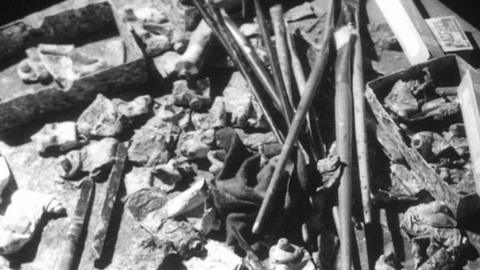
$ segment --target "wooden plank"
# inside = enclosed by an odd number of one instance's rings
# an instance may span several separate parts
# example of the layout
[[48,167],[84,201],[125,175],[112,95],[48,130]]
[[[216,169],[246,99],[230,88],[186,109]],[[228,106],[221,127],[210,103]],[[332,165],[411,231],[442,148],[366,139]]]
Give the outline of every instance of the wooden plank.
[[39,43],[70,43],[77,44],[79,41],[96,36],[103,35],[113,36],[117,34],[111,7],[107,2],[99,2],[101,3],[90,4],[82,7],[69,9],[56,14],[45,16],[43,11],[40,11],[35,14],[28,16],[42,18],[39,26],[34,24],[31,19],[25,18],[0,27],[0,56],[1,66],[15,58],[21,56],[27,48],[35,46]]
[[469,150],[473,166],[473,173],[476,185],[476,191],[480,196],[480,118],[480,81],[478,75],[472,77],[471,71],[467,71],[464,76],[458,88],[458,94],[465,126]]
[[[36,46],[40,43],[63,43],[81,44],[93,38],[100,39],[120,35],[125,44],[127,60],[124,64],[90,74],[75,80],[69,89],[63,89],[55,84],[40,86],[34,90],[28,89],[17,91],[14,95],[0,100],[0,132],[18,126],[26,124],[45,115],[76,107],[83,107],[89,104],[100,93],[128,91],[144,87],[148,79],[146,63],[141,52],[127,26],[119,16],[115,7],[112,2],[103,1],[101,2],[73,8],[53,14],[49,11],[40,11],[23,19],[4,26],[0,27],[0,66],[8,65],[22,56],[26,48]],[[37,26],[32,21],[40,22]],[[33,21],[31,17],[37,18]]]
[[423,41],[427,47],[432,57],[440,57],[444,55],[444,53],[442,49],[420,13],[413,0],[401,0],[403,6],[406,10],[409,16],[419,33]]
[[[462,207],[461,202],[462,197],[449,187],[439,176],[415,149],[412,149],[406,145],[403,138],[399,127],[388,113],[380,102],[378,95],[391,87],[406,71],[402,70],[393,74],[383,77],[367,83],[367,89],[365,95],[368,102],[377,121],[378,127],[384,131],[385,138],[378,141],[387,149],[397,149],[402,155],[412,171],[419,177],[416,178],[424,180],[417,183],[422,186],[437,200],[445,202],[455,215],[460,214],[467,214],[467,212],[459,209]],[[460,59],[450,56],[445,56],[411,67],[420,70],[424,67],[433,66],[451,67],[457,60],[457,65]],[[462,62],[459,66],[460,75],[463,75],[465,66]],[[438,73],[433,76],[440,76]],[[452,70],[447,70],[444,72],[449,72]]]
[[423,6],[430,17],[452,16],[456,16],[462,27],[465,31],[470,33],[477,46],[480,46],[480,31],[457,14],[442,3],[438,0],[419,0]]
[[52,86],[35,92],[25,93],[22,95],[6,100],[0,101],[0,131],[4,131],[10,128],[26,124],[47,114],[53,113],[72,108],[86,106],[95,98],[98,93],[112,93],[132,90],[144,86],[148,79],[146,64],[143,58],[126,64],[89,75],[81,78],[73,82],[71,88],[65,91],[56,86]]
[[95,259],[100,259],[104,251],[105,244],[107,240],[107,234],[109,230],[113,212],[117,198],[118,191],[124,176],[124,169],[127,158],[128,144],[126,143],[119,143],[117,147],[115,158],[115,163],[114,163],[109,176],[108,185],[102,209],[100,222],[97,224],[94,235],[94,242],[93,246]]
[[132,33],[132,31],[128,25],[119,13],[119,9],[114,0],[108,0],[109,5],[110,4],[117,29],[125,45],[126,51],[126,60],[129,61],[135,60],[143,57],[143,54],[136,41]]
[[429,50],[423,41],[421,36],[407,10],[403,5],[401,0],[376,0],[377,7],[379,7],[387,22],[397,38],[407,58],[412,65],[424,62],[428,60],[430,56]]

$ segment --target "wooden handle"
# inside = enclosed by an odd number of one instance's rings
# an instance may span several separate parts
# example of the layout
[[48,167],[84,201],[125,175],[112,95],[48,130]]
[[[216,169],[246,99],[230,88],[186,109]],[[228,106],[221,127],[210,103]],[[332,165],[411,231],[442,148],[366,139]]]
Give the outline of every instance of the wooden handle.
[[69,236],[69,239],[63,244],[58,258],[57,259],[54,270],[68,270],[72,269],[73,260],[75,255],[76,247],[76,241]]

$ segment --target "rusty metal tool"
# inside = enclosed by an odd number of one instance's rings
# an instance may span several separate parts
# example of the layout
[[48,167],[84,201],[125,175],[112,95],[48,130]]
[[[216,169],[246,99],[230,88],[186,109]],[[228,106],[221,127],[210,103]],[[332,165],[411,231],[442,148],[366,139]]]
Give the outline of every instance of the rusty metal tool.
[[335,33],[335,38],[337,50],[337,56],[335,64],[335,128],[338,157],[345,166],[341,177],[338,192],[339,215],[341,228],[340,235],[340,251],[341,259],[343,264],[341,269],[350,270],[351,266],[351,240],[352,184],[352,166],[353,144],[353,103],[352,94],[351,53],[352,29],[348,26],[344,26]]
[[355,21],[356,26],[355,31],[356,37],[354,49],[352,86],[354,109],[355,134],[357,151],[358,165],[358,169],[360,182],[364,221],[367,224],[371,222],[371,202],[370,198],[371,194],[370,187],[370,176],[368,154],[368,146],[365,119],[365,97],[364,99],[365,87],[363,67],[362,40],[360,29],[361,24],[360,12],[360,8],[356,0]]
[[67,239],[62,246],[61,253],[57,259],[54,270],[68,270],[73,269],[73,264],[79,243],[83,230],[86,225],[87,215],[91,201],[94,188],[94,184],[91,179],[87,179],[82,182],[81,187],[80,195],[78,200],[72,217],[71,218],[69,227],[67,233]]
[[287,120],[289,125],[293,115],[294,109],[292,105],[288,100],[289,99],[283,77],[282,72],[277,53],[271,41],[271,38],[268,30],[267,21],[260,2],[259,0],[254,0],[256,14],[263,41],[267,52],[273,75],[276,87],[281,100],[284,112],[284,116]]
[[286,39],[286,30],[283,13],[283,9],[281,4],[274,4],[269,10],[275,36],[275,46],[277,54],[279,64],[282,76],[284,88],[288,97],[288,103],[293,109],[296,104],[292,86],[290,61],[288,47]]
[[109,176],[107,188],[100,219],[99,223],[97,224],[94,236],[94,242],[93,246],[95,254],[94,255],[96,259],[100,259],[103,252],[109,226],[118,192],[124,173],[124,169],[127,158],[127,153],[128,147],[127,143],[119,143],[116,150],[115,161]]
[[333,25],[334,1],[330,0],[329,5],[329,9],[325,34],[322,42],[321,47],[311,73],[307,82],[305,92],[301,99],[286,138],[276,166],[271,179],[255,221],[252,228],[252,233],[259,233],[265,223],[267,216],[273,211],[273,198],[279,191],[284,183],[281,176],[289,159],[291,153],[303,128],[305,121],[306,115],[310,109],[313,99],[324,74],[330,54],[330,46],[331,34],[333,30]]

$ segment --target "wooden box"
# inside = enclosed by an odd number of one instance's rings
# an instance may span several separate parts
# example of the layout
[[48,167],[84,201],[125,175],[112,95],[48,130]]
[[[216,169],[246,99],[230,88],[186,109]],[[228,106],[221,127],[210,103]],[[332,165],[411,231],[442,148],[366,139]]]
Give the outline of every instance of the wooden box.
[[463,76],[468,72],[477,77],[480,76],[471,66],[462,59],[452,55],[432,59],[427,62],[415,65],[407,69],[396,72],[392,74],[381,77],[367,83],[366,88],[365,96],[377,123],[377,131],[384,135],[377,136],[379,143],[383,146],[386,153],[393,162],[398,161],[402,159],[418,177],[421,181],[417,184],[423,185],[426,190],[437,200],[445,202],[459,219],[465,218],[477,208],[478,204],[478,196],[474,194],[466,196],[458,194],[445,182],[440,177],[435,171],[424,159],[417,150],[410,147],[405,143],[407,138],[404,132],[382,104],[383,101],[390,91],[395,83],[407,72],[420,72],[423,68],[428,67],[434,81],[438,85],[460,85]]

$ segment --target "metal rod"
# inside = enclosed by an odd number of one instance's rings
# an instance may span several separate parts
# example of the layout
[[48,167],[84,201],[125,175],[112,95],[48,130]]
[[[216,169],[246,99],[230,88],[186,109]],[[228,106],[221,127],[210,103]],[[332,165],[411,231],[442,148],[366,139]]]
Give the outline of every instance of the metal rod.
[[288,109],[287,113],[290,114],[289,119],[290,121],[294,110],[296,102],[294,101],[294,97],[291,79],[291,74],[290,61],[287,42],[286,39],[286,32],[284,22],[283,13],[283,9],[281,4],[277,4],[272,6],[269,10],[270,15],[272,22],[275,38],[275,43],[276,55],[278,59],[278,63],[280,68],[282,83],[284,87],[280,90],[283,90],[282,95],[286,94],[288,99],[284,100],[287,111]]
[[353,93],[354,111],[355,131],[357,151],[358,166],[362,200],[364,221],[367,224],[371,222],[372,216],[371,218],[370,181],[370,177],[368,155],[368,146],[365,122],[365,110],[364,85],[363,60],[361,39],[360,30],[360,9],[358,6],[355,14],[356,26],[356,40],[354,49],[353,76],[353,83],[352,87]]
[[284,134],[275,121],[270,110],[266,107],[266,102],[259,91],[259,84],[258,80],[249,68],[247,63],[240,51],[235,49],[233,45],[233,38],[229,39],[229,34],[226,30],[226,26],[220,26],[215,20],[212,14],[210,14],[204,6],[202,0],[193,0],[194,4],[200,12],[203,18],[212,29],[217,37],[229,54],[234,60],[246,80],[250,87],[262,110],[265,115],[268,122],[278,141],[283,143],[284,139]]
[[334,0],[330,0],[329,5],[329,15],[324,38],[318,55],[313,68],[312,73],[309,78],[306,85],[305,94],[301,99],[298,106],[297,111],[290,127],[277,163],[261,206],[252,229],[252,233],[259,233],[263,225],[268,214],[272,211],[273,205],[273,197],[280,189],[283,183],[281,183],[281,175],[302,129],[305,121],[305,117],[311,105],[317,89],[321,81],[328,62],[330,51],[330,42],[333,25],[333,20]]
[[288,121],[288,125],[292,119],[294,110],[293,106],[289,106],[287,91],[285,86],[281,68],[278,59],[279,59],[272,43],[270,35],[268,30],[267,21],[264,14],[262,7],[259,0],[254,0],[257,19],[258,19],[259,29],[260,27],[263,42],[266,48],[267,53],[272,70],[273,76],[278,93],[281,99],[282,104],[284,112],[284,116]]
[[340,180],[340,184],[338,190],[338,196],[339,212],[341,228],[340,237],[341,241],[340,250],[342,265],[341,269],[350,270],[351,266],[351,245],[352,241],[351,237],[352,185],[352,166],[353,144],[353,108],[352,89],[351,66],[351,29],[348,25],[335,32],[335,38],[337,49],[337,58],[335,64],[335,83],[336,87],[335,96],[335,127],[337,148],[337,152],[341,161],[345,166]]
[[77,249],[80,243],[79,242],[85,227],[85,222],[87,219],[87,215],[92,197],[94,187],[94,183],[91,179],[87,179],[81,183],[81,188],[80,195],[77,202],[73,215],[70,220],[70,224],[68,228],[67,235],[67,241],[64,242],[58,258],[55,264],[55,270],[70,270],[74,268],[73,265]]
[[[287,43],[289,48],[291,60],[292,68],[294,76],[296,82],[300,97],[302,97],[304,93],[306,85],[306,77],[301,63],[296,49],[294,40],[293,35],[289,29],[287,25],[286,26]],[[314,147],[312,153],[314,157],[317,161],[325,156],[325,151],[323,145],[323,138],[321,134],[320,128],[318,124],[315,108],[311,107],[307,116],[307,122],[308,130],[311,136],[312,143]]]
[[94,236],[94,241],[93,245],[94,251],[94,257],[97,259],[101,258],[102,254],[103,254],[108,231],[115,204],[115,203],[120,185],[123,178],[125,165],[127,157],[128,146],[127,143],[119,143],[116,151],[115,158],[115,162],[112,168],[109,176],[108,185],[102,209],[100,222],[97,224]]
[[243,53],[243,54],[264,87],[267,91],[268,94],[273,101],[275,106],[280,110],[282,109],[282,103],[278,96],[275,86],[269,73],[265,67],[257,54],[255,50],[242,34],[235,24],[232,21],[227,14],[223,14],[223,18],[228,29],[239,46]]

